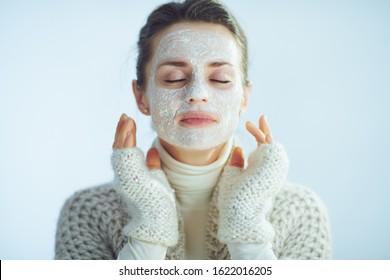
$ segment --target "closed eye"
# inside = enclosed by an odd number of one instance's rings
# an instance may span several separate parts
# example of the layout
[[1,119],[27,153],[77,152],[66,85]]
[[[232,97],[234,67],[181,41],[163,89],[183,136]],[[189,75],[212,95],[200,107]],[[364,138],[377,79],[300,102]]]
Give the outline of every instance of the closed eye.
[[230,83],[232,81],[226,80],[222,80],[214,79],[210,79],[210,81],[219,83],[226,84]]
[[186,81],[186,79],[178,79],[174,80],[163,80],[167,83],[177,83]]

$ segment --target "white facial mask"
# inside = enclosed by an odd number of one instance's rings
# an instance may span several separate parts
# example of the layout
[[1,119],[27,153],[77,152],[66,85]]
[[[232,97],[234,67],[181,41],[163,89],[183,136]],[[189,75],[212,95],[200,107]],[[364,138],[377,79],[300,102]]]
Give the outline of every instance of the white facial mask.
[[[152,121],[158,135],[164,141],[172,145],[187,149],[203,150],[212,148],[224,143],[234,134],[238,124],[241,102],[243,95],[243,91],[240,68],[240,53],[234,39],[224,36],[214,31],[194,29],[185,29],[169,33],[162,38],[157,48],[153,58],[150,78],[146,93],[150,107]],[[191,81],[185,86],[179,89],[168,89],[159,87],[156,83],[155,76],[158,64],[171,58],[183,58],[190,62],[192,69]],[[225,89],[218,89],[209,84],[204,74],[205,67],[209,62],[222,62],[232,63],[235,73],[232,87]],[[176,115],[194,111],[203,111],[218,114],[220,122],[210,127],[192,128],[184,127],[173,121]],[[201,100],[205,98],[206,102],[187,102],[190,98]]]

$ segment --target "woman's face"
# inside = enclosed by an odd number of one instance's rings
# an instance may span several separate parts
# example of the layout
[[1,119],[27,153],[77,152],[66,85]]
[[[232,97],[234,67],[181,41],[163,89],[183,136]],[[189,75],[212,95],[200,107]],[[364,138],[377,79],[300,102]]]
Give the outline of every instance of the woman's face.
[[167,143],[184,149],[203,150],[213,148],[227,141],[235,132],[239,119],[240,111],[245,102],[241,69],[241,54],[235,39],[225,27],[216,24],[198,23],[180,23],[172,26],[155,39],[155,48],[153,58],[146,70],[150,72],[146,89],[146,98],[149,106],[153,124],[159,137]]

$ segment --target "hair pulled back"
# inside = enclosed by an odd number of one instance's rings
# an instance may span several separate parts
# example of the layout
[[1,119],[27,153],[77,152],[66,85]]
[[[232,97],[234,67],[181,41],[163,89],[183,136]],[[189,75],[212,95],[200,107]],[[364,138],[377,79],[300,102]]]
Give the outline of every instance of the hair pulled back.
[[162,5],[155,9],[149,16],[146,23],[140,31],[138,45],[138,56],[136,68],[137,74],[137,83],[139,88],[144,88],[146,77],[146,73],[145,66],[151,59],[153,55],[153,39],[158,33],[174,24],[181,22],[202,22],[219,24],[224,26],[232,33],[241,49],[243,79],[247,84],[247,69],[248,59],[247,40],[244,32],[235,18],[218,0],[187,0],[181,3],[171,2]]

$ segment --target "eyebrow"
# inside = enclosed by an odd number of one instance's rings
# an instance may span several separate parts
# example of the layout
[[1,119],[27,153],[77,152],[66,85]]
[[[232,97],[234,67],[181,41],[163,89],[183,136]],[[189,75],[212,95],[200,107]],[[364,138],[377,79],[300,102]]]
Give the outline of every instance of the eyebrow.
[[233,65],[231,63],[222,61],[223,62],[220,62],[216,61],[218,62],[213,62],[209,64],[208,65],[212,67],[216,67],[214,68],[220,67],[226,65],[233,67]]
[[158,68],[162,66],[168,65],[173,66],[180,67],[184,67],[188,66],[188,63],[183,61],[165,61],[158,65]]
[[[187,62],[183,61],[165,61],[158,65],[158,68],[166,65],[178,67],[187,67],[189,64]],[[223,61],[217,61],[211,63],[207,65],[214,68],[216,68],[221,67],[225,65],[227,65],[233,67],[234,67],[231,63]]]

